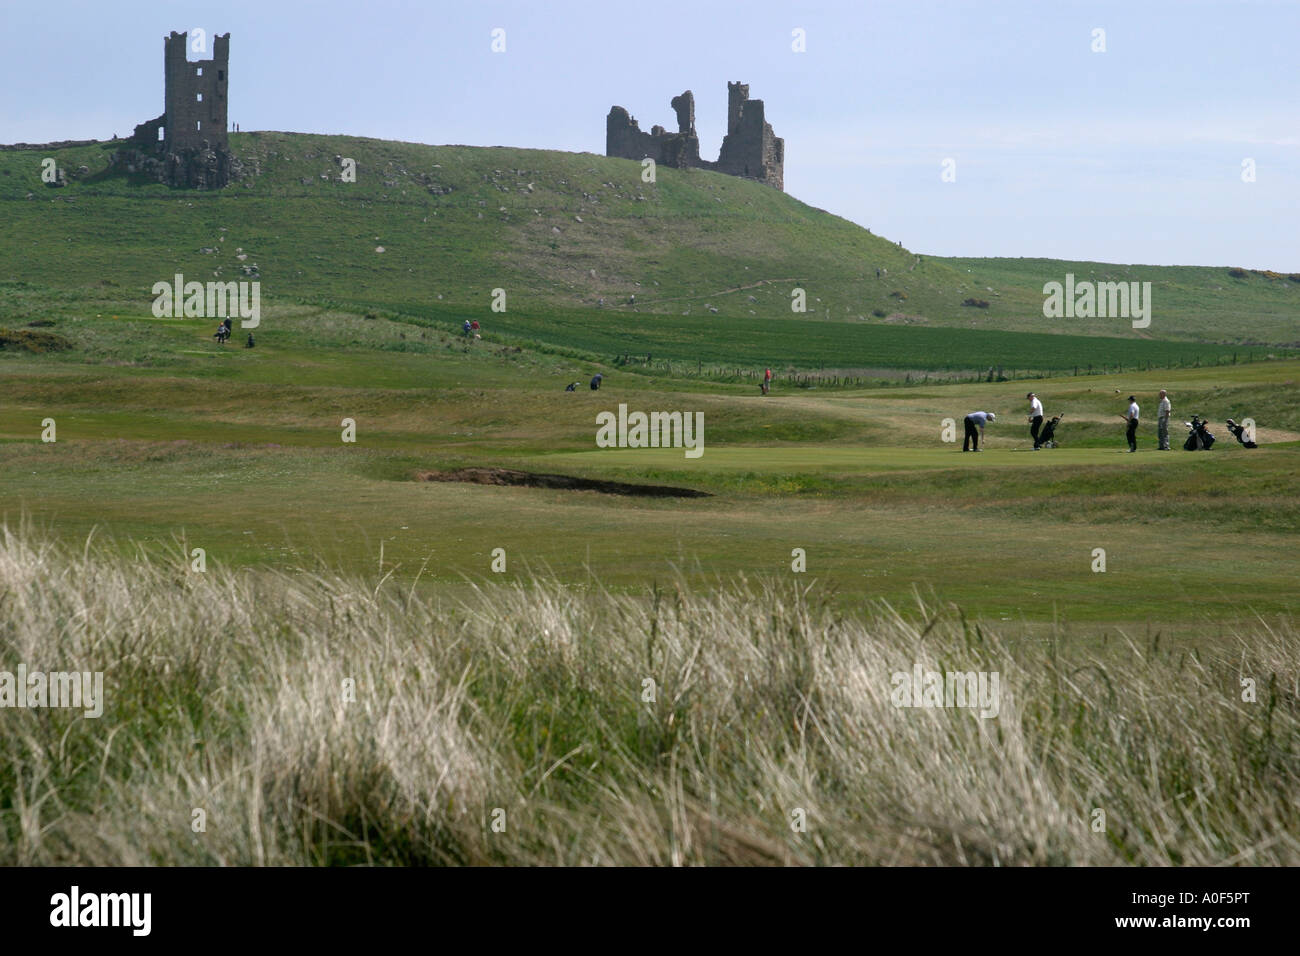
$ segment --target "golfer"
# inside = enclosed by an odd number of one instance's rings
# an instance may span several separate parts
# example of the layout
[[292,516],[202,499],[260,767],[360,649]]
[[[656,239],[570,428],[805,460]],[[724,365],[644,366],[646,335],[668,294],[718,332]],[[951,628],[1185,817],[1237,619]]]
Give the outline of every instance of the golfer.
[[1043,405],[1034,392],[1030,392],[1025,396],[1030,402],[1029,422],[1030,426],[1030,435],[1033,441],[1034,450],[1040,450],[1039,434],[1044,418]]
[[1161,389],[1159,393],[1160,399],[1158,410],[1158,450],[1170,450],[1169,437],[1169,419],[1171,412],[1171,404],[1166,390]]
[[[986,423],[996,421],[995,413],[978,411],[966,416],[964,422],[965,429],[963,447],[962,452],[970,450],[979,452],[979,444]],[[973,444],[973,448],[969,447]]]
[[1139,407],[1134,396],[1130,395],[1129,398],[1130,403],[1127,414],[1127,427],[1126,436],[1129,447],[1129,452],[1134,453],[1137,449],[1136,434],[1139,421]]

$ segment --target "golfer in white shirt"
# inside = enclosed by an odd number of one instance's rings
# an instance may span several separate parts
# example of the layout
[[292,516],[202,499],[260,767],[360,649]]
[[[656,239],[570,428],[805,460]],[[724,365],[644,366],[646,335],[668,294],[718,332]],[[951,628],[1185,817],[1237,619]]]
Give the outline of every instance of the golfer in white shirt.
[[1040,449],[1039,433],[1044,417],[1043,405],[1034,392],[1030,392],[1025,396],[1030,402],[1029,422],[1030,426],[1030,435],[1033,441],[1034,450]]
[[1129,396],[1129,400],[1130,404],[1128,409],[1127,418],[1128,422],[1126,436],[1129,446],[1129,453],[1136,452],[1137,448],[1136,436],[1139,420],[1139,407],[1134,396]]

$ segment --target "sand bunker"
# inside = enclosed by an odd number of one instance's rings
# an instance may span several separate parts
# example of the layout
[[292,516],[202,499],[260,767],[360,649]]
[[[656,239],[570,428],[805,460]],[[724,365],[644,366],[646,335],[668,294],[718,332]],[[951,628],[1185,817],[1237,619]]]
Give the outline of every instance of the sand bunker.
[[416,477],[421,481],[459,482],[489,485],[530,487],[569,490],[594,491],[602,493],[632,496],[693,498],[710,497],[709,493],[692,489],[667,486],[637,484],[553,474],[539,474],[500,468],[474,467],[442,472],[419,472]]

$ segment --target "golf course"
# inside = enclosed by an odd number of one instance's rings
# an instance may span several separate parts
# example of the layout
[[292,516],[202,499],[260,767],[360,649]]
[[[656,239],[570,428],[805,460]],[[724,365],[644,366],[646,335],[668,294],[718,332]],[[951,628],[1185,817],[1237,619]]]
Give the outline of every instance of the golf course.
[[[414,144],[288,133],[231,133],[243,174],[220,192],[173,190],[112,164],[113,142],[0,153],[0,571],[6,655],[106,672],[109,704],[100,726],[60,712],[16,711],[0,759],[0,862],[39,863],[1189,863],[1300,862],[1295,549],[1300,536],[1300,277],[1251,269],[929,257],[762,184],[701,170],[663,169],[647,184],[636,162],[570,152]],[[998,721],[891,708],[889,674],[916,664],[1003,673]],[[1067,277],[1151,283],[1149,327],[1118,317],[1045,319],[1043,285]],[[260,281],[260,315],[219,344],[214,315],[158,315],[156,283]],[[623,407],[699,419],[701,447],[599,447],[598,419]],[[1055,447],[1032,448],[1026,392],[1060,416]],[[1156,451],[1158,390],[1170,392],[1173,451]],[[993,411],[978,453],[962,452],[964,416]],[[1214,448],[1182,451],[1192,414],[1209,420]],[[364,720],[334,701],[338,683],[355,677]],[[1130,394],[1143,408],[1136,455],[1123,438]],[[1253,421],[1259,448],[1243,448],[1223,426],[1226,419]],[[197,839],[188,824],[193,807],[230,822]],[[76,174],[56,190],[39,179],[45,156]],[[483,827],[496,807],[512,815],[509,839]],[[792,807],[818,820],[813,837],[790,829]],[[340,178],[340,157],[356,159],[356,182]],[[1116,822],[1102,834],[1092,825],[1099,806]]]

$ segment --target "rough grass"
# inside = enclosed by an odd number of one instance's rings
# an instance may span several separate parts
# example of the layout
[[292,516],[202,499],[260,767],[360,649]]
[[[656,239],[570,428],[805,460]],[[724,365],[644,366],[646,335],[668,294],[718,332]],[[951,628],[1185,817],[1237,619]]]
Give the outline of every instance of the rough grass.
[[0,350],[22,350],[34,353],[43,353],[69,350],[73,348],[73,343],[63,336],[56,333],[23,329],[13,330],[0,327]]
[[[848,617],[824,604],[813,588],[756,584],[696,593],[670,582],[648,595],[620,596],[543,582],[460,591],[458,600],[426,597],[389,581],[269,572],[192,572],[183,553],[120,557],[91,544],[75,550],[6,526],[0,534],[0,669],[103,670],[108,705],[98,721],[64,710],[0,710],[0,864],[733,864],[1140,865],[1295,864],[1300,861],[1300,712],[1295,694],[1300,648],[1295,632],[1262,628],[1191,652],[1122,639],[1098,658],[1044,641],[1015,643],[968,624],[954,607],[929,608],[917,625],[882,604]],[[895,708],[890,675],[918,664],[928,670],[999,672],[999,716],[984,720],[965,710]],[[1242,701],[1242,677],[1255,681],[1257,700]],[[193,810],[206,811],[206,829],[195,833]]]

